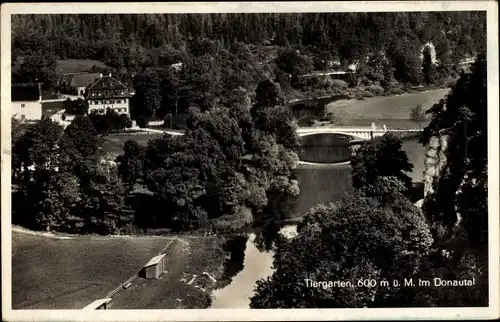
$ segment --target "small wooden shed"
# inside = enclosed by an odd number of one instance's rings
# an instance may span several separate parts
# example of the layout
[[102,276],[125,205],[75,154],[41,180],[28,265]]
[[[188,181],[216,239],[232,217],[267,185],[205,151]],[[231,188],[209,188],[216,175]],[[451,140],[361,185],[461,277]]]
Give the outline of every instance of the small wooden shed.
[[99,299],[94,301],[82,309],[85,310],[103,310],[107,309],[107,306],[109,302],[113,299],[109,298],[104,298],[106,299]]
[[164,271],[165,267],[164,259],[166,254],[161,254],[152,258],[143,268],[141,274],[143,278],[152,279],[158,279]]

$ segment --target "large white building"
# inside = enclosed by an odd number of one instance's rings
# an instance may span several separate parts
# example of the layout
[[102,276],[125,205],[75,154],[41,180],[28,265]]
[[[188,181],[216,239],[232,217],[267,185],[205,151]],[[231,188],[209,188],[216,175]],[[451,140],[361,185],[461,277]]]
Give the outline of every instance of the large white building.
[[105,114],[109,109],[113,110],[119,114],[125,114],[129,115],[129,102],[131,95],[128,88],[120,82],[112,77],[111,74],[107,75],[100,73],[75,73],[63,75],[59,83],[59,88],[60,94],[66,94],[70,99],[79,97],[83,97],[89,106],[88,113],[96,112],[100,114]]
[[120,82],[112,77],[110,73],[110,75],[100,77],[91,85],[87,87],[84,97],[88,104],[89,108],[88,112],[89,114],[95,111],[100,114],[104,114],[109,110],[113,110],[119,114],[125,114],[130,115],[129,110],[129,106],[130,94],[128,88]]
[[42,116],[41,93],[40,84],[13,84],[11,87],[11,107],[12,117],[24,121],[30,121],[41,120]]

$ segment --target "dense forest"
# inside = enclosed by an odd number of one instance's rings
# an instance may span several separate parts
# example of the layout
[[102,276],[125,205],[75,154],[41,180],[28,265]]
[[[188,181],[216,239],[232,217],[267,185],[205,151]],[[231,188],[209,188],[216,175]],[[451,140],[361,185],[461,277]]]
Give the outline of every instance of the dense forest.
[[[61,58],[91,58],[104,61],[116,66],[133,64],[134,58],[144,58],[153,59],[167,49],[190,50],[190,41],[199,37],[220,41],[225,48],[235,41],[256,45],[275,45],[285,47],[308,47],[312,50],[327,51],[341,59],[354,60],[398,44],[417,47],[428,42],[433,42],[440,58],[456,60],[466,55],[472,55],[485,49],[486,39],[476,35],[485,35],[486,25],[485,12],[410,12],[406,13],[315,13],[195,14],[82,15],[18,15],[13,17],[12,24],[13,47],[22,50],[48,49]],[[134,55],[146,54],[146,57],[133,57]]]

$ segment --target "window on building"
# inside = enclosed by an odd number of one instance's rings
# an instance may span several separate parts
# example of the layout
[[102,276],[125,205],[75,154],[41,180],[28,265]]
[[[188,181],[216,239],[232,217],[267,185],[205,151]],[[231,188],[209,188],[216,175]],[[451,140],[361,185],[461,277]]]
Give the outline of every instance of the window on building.
[[21,104],[21,107],[24,108],[25,106],[25,104]]

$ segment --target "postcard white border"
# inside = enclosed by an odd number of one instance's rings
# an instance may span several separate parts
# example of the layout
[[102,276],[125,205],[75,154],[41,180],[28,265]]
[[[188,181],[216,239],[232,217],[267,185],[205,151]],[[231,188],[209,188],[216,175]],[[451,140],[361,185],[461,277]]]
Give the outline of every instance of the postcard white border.
[[[2,250],[2,320],[9,321],[167,321],[191,321],[240,320],[246,321],[297,320],[329,320],[460,319],[482,319],[499,317],[499,209],[499,131],[498,26],[498,5],[495,1],[358,1],[356,2],[277,2],[175,3],[26,3],[2,4],[1,9],[1,121],[1,134]],[[236,309],[170,310],[105,310],[82,313],[78,310],[11,310],[11,277],[10,156],[10,83],[11,37],[10,33],[11,14],[74,13],[92,13],[99,14],[122,13],[159,13],[260,12],[385,12],[408,11],[464,11],[487,10],[488,110],[488,159],[489,259],[489,297],[490,307],[482,308],[344,309],[306,309],[260,310]]]

